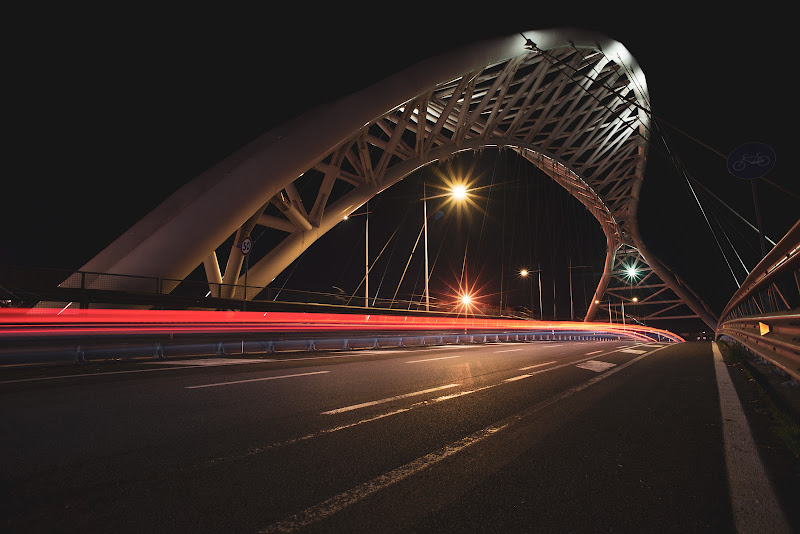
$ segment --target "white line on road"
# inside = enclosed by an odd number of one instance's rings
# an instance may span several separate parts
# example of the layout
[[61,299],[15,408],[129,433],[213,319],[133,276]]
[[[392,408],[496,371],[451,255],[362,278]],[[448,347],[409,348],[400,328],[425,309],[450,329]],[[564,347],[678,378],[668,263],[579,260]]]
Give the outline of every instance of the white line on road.
[[462,356],[458,355],[454,355],[456,356],[448,356],[433,358],[417,360],[409,361],[404,362],[406,363],[417,363],[434,361],[448,359],[456,358],[460,358]]
[[273,380],[296,377],[313,375],[329,373],[331,371],[318,371],[314,372],[310,372],[287,375],[275,376],[252,379],[241,380],[207,384],[185,387],[185,389],[192,389],[212,387],[237,384],[253,382]]
[[393,401],[424,394],[450,388],[456,387],[459,385],[454,383],[427,389],[404,394],[368,402],[358,404],[336,409],[322,412],[323,415],[331,415],[341,413],[379,404]]
[[157,365],[196,366],[204,367],[226,365],[250,364],[254,363],[273,362],[277,360],[271,359],[234,359],[230,358],[222,359],[213,358],[209,359],[172,360],[151,361],[142,363]]
[[726,462],[730,489],[730,499],[737,532],[791,532],[788,526],[763,467],[748,424],[736,391],[717,344],[712,343],[717,384],[719,394]]
[[599,351],[595,351],[588,353],[586,353],[585,356],[588,356],[600,353],[600,352],[604,352],[601,350],[597,350]]
[[648,354],[644,354],[633,359],[604,374],[591,379],[509,417],[428,454],[343,492],[304,510],[282,521],[277,522],[259,531],[263,533],[280,532],[292,532],[300,530],[339,512],[344,509],[383,489],[387,488],[460,452],[468,447],[472,446],[544,409],[581,391],[644,358]]
[[548,365],[554,363],[556,363],[556,361],[549,361],[551,362],[547,362],[533,365],[521,368],[519,370],[523,371],[543,366]]
[[138,373],[160,371],[164,371],[180,369],[187,369],[203,367],[205,366],[177,366],[175,367],[169,367],[142,369],[94,373],[90,373],[77,375],[63,375],[47,377],[40,377],[0,381],[0,384],[51,380],[77,378],[81,378],[95,376],[100,376],[122,374]]
[[643,354],[647,351],[641,350],[639,350],[627,348],[619,351],[619,352],[635,354]]
[[494,353],[501,353],[518,351],[525,350],[521,348],[517,348],[515,349],[510,349],[498,351],[494,351]]
[[512,377],[504,380],[503,382],[511,382],[526,378],[533,376],[534,375],[528,374],[524,374],[518,376]]
[[[425,406],[492,389],[505,383],[500,382],[479,387],[469,390],[461,391],[431,399],[420,400],[406,407],[379,414],[368,418],[338,426],[322,429],[303,436],[287,440],[249,449],[246,453],[227,457],[220,457],[209,460],[205,465],[215,465],[221,462],[238,460],[261,454],[270,450],[313,439],[319,436],[332,433],[403,413]],[[563,368],[590,359],[585,358],[581,360],[561,364],[551,368],[530,372],[531,376]],[[551,364],[557,361],[552,361],[520,369],[524,370]],[[611,374],[629,364],[623,364],[623,366],[606,374]],[[640,356],[628,363],[637,361],[645,356]],[[609,354],[615,352],[610,350]],[[587,384],[592,383],[591,379]]]

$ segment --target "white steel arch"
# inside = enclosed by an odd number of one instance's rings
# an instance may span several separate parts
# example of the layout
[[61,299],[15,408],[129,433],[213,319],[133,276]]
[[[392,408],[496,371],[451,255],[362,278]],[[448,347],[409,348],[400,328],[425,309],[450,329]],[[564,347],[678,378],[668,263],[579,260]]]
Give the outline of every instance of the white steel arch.
[[[648,150],[649,126],[646,79],[635,60],[623,45],[600,34],[569,29],[526,32],[483,42],[431,58],[334,103],[316,109],[271,130],[180,189],[80,269],[93,272],[183,279],[203,262],[210,284],[224,282],[222,297],[230,297],[242,270],[243,257],[237,245],[258,224],[286,233],[286,237],[248,270],[248,285],[266,286],[310,245],[365,202],[419,168],[463,150],[475,150],[489,146],[509,146],[546,173],[585,205],[602,225],[608,246],[605,271],[593,300],[600,302],[613,275],[615,253],[622,245],[635,248],[657,276],[697,316],[714,328],[716,319],[643,245],[635,218]],[[224,270],[220,271],[216,251],[234,232],[236,236]],[[591,304],[586,320],[594,318],[598,305]]]

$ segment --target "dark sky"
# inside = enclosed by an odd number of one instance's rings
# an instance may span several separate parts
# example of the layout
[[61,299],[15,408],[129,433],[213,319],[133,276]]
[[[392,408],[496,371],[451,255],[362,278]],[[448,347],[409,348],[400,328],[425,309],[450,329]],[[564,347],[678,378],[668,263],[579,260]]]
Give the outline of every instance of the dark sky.
[[[503,3],[469,9],[441,4],[382,4],[331,6],[294,5],[281,12],[129,12],[81,13],[73,11],[27,14],[16,20],[18,32],[6,70],[8,135],[0,241],[0,262],[13,265],[77,269],[179,187],[250,140],[287,119],[367,85],[427,57],[487,37],[514,34],[522,30],[569,26],[599,31],[623,43],[637,59],[647,78],[654,114],[725,154],[744,142],[759,141],[771,145],[779,157],[769,179],[796,194],[800,192],[788,144],[794,115],[788,77],[791,47],[778,22],[789,15],[771,9],[769,16],[751,17],[744,13],[719,14],[704,21],[648,5],[649,13],[583,11],[572,5],[561,13],[537,13],[534,3]],[[439,239],[456,250],[443,253],[435,272],[443,285],[447,270],[459,271],[464,245],[488,255],[468,260],[474,278],[496,296],[498,271],[509,273],[523,264],[542,264],[549,288],[555,271],[557,292],[566,294],[565,262],[602,264],[603,244],[589,244],[591,235],[603,236],[564,199],[504,155],[485,150],[479,165],[488,184],[500,169],[507,186],[494,188],[486,220],[475,216]],[[683,178],[665,161],[660,148],[651,150],[640,207],[641,232],[655,254],[687,280],[718,312],[737,286]],[[728,175],[724,159],[669,128],[670,144],[696,179],[754,223],[750,184]],[[341,244],[321,244],[298,262],[286,286],[305,290],[313,285],[355,287],[348,262],[360,262],[364,253],[353,246],[362,237],[340,225],[332,234],[342,234]],[[417,176],[377,202],[371,246],[377,253],[402,217],[421,182]],[[766,233],[777,241],[798,218],[800,202],[763,181],[758,186]],[[716,216],[725,221],[732,241],[742,244],[743,258],[751,268],[758,256],[757,236],[737,223],[719,203],[711,204]],[[393,263],[405,264],[419,226],[408,223],[411,239],[397,243]],[[330,263],[330,250],[342,252],[343,261],[329,268],[330,280],[322,280],[317,265]],[[418,264],[412,263],[406,276],[420,292]],[[457,220],[445,217],[432,232],[432,256],[437,232]],[[576,275],[585,287],[598,267]],[[387,287],[397,286],[398,277],[382,276]],[[528,211],[513,203],[530,198]]]

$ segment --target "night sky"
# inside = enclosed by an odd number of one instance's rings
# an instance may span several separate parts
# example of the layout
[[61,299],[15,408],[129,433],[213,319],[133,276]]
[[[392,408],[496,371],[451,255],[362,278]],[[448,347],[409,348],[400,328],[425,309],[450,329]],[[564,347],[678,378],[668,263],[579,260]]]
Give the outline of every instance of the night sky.
[[[654,114],[725,155],[744,142],[760,141],[773,147],[778,161],[768,178],[797,195],[800,191],[788,144],[787,124],[795,121],[787,86],[788,38],[775,24],[783,18],[777,10],[759,18],[736,12],[703,21],[672,12],[600,16],[596,12],[536,13],[533,3],[503,3],[490,16],[477,10],[451,15],[446,5],[385,5],[378,13],[357,4],[320,9],[298,5],[279,13],[92,13],[62,12],[21,16],[5,79],[11,90],[6,99],[6,149],[0,259],[2,265],[77,269],[182,185],[251,140],[296,115],[364,87],[422,59],[472,41],[528,30],[567,26],[598,31],[625,44],[646,75]],[[542,266],[546,316],[551,315],[554,272],[559,318],[569,318],[567,264],[591,266],[574,271],[578,314],[582,314],[603,264],[604,241],[598,224],[578,204],[509,153],[487,150],[476,156],[457,158],[452,165],[474,166],[481,185],[496,184],[478,203],[487,213],[446,214],[431,227],[430,255],[438,255],[430,290],[442,296],[459,275],[466,246],[468,279],[496,306],[501,274],[510,304],[530,306],[534,295],[512,275],[518,268]],[[641,233],[653,252],[691,284],[717,314],[737,286],[685,181],[666,159],[662,145],[651,149],[639,211]],[[403,230],[385,252],[393,268],[377,264],[370,279],[371,288],[382,282],[381,296],[391,297],[421,226],[421,180],[436,180],[431,167],[424,177],[416,174],[372,202],[370,247],[376,254],[402,220]],[[329,291],[333,285],[352,293],[363,270],[363,218],[356,218],[338,226],[274,282],[287,288]],[[670,145],[698,181],[755,224],[750,183],[729,175],[725,159],[668,127]],[[761,181],[758,188],[765,232],[777,242],[799,217],[800,200]],[[758,236],[740,224],[716,201],[704,207],[722,222],[749,268],[758,260]],[[398,294],[421,293],[421,242]],[[734,256],[728,256],[740,281],[745,277]]]

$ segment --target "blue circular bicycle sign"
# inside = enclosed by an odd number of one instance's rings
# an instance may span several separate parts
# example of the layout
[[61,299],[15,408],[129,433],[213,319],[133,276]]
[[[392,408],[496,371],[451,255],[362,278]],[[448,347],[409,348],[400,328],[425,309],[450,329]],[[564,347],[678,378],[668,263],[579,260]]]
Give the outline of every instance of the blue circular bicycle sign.
[[728,171],[733,175],[741,179],[748,180],[753,180],[764,176],[774,167],[776,160],[776,156],[774,150],[769,146],[763,143],[757,142],[750,142],[741,145],[732,151],[729,156],[727,162]]

